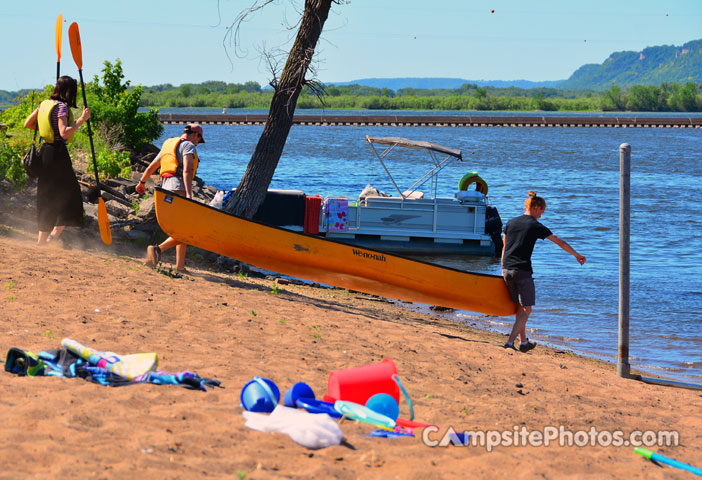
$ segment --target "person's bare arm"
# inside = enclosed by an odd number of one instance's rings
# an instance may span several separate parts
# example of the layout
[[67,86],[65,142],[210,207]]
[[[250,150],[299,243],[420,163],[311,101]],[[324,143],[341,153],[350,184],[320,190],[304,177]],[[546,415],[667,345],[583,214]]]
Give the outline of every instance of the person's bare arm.
[[58,124],[59,132],[62,138],[67,140],[73,136],[77,131],[81,125],[87,121],[90,117],[90,109],[85,107],[82,114],[73,125],[68,125],[67,117],[63,116],[58,118]]
[[137,184],[136,189],[137,193],[144,195],[145,191],[145,183],[150,177],[160,166],[161,154],[159,153],[149,165],[142,175],[139,184]]
[[586,261],[586,257],[580,254],[571,247],[565,240],[561,239],[554,234],[552,234],[547,238],[559,246],[565,251],[569,253],[575,257],[579,264],[583,265]]
[[193,166],[194,158],[194,154],[185,154],[183,157],[183,179],[187,198],[192,198],[192,183],[194,175]]
[[32,114],[25,120],[24,127],[33,130],[35,129],[37,125],[38,109],[37,109],[32,112]]

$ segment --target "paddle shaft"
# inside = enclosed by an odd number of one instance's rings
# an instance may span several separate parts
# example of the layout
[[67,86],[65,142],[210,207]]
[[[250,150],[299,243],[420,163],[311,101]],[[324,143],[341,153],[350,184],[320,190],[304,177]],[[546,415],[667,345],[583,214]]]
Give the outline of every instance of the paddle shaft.
[[[95,177],[98,190],[98,194],[100,194],[100,186],[98,169],[97,165],[92,132],[90,119],[87,119],[87,124],[89,139],[93,163]],[[87,98],[86,95],[82,72],[82,69],[79,69],[79,76],[81,85],[83,101],[84,101],[84,108],[88,108]]]
[[61,13],[57,18],[55,38],[56,39],[57,61],[57,72],[56,74],[57,82],[60,77],[60,64],[61,56],[62,34],[62,23],[63,21]]

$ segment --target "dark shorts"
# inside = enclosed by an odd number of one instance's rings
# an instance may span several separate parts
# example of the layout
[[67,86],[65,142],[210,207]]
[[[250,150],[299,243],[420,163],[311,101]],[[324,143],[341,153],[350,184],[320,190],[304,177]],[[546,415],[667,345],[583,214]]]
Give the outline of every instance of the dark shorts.
[[535,287],[531,272],[520,270],[503,270],[502,273],[511,297],[514,303],[518,303],[522,306],[531,306],[535,305]]

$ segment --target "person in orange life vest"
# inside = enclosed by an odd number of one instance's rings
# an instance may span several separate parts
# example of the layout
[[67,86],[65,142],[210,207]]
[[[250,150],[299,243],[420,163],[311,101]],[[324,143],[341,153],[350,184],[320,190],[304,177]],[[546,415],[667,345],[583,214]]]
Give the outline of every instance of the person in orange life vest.
[[[144,172],[135,190],[140,194],[145,194],[145,183],[154,172],[160,168],[160,175],[162,179],[162,188],[169,190],[178,195],[192,198],[192,184],[199,162],[196,146],[200,143],[204,143],[203,130],[199,124],[190,124],[185,126],[184,133],[179,137],[170,138],[165,141],[159,153]],[[176,247],[176,267],[179,272],[186,272],[185,267],[186,244],[181,243],[170,237],[159,245],[148,246],[146,264],[154,268],[159,264],[163,252],[171,248]]]
[[[575,257],[580,266],[586,262],[586,257],[574,250],[566,241],[559,238],[538,221],[546,208],[546,201],[531,190],[524,203],[525,207],[524,215],[511,219],[507,224],[504,231],[502,258],[502,273],[512,299],[517,306],[517,311],[513,327],[504,348],[527,352],[536,346],[536,342],[530,342],[527,337],[525,327],[535,301],[535,289],[532,273],[531,255],[537,239],[548,239]],[[522,341],[518,348],[513,344],[518,334]]]
[[58,240],[66,226],[83,226],[83,207],[81,190],[74,172],[66,144],[76,132],[90,117],[90,110],[86,107],[75,122],[70,108],[76,108],[77,86],[76,80],[69,76],[62,76],[57,81],[49,100],[45,100],[25,121],[24,126],[33,130],[37,128],[44,143],[41,149],[42,171],[37,181],[37,205],[38,235],[37,244],[42,245],[50,239]]

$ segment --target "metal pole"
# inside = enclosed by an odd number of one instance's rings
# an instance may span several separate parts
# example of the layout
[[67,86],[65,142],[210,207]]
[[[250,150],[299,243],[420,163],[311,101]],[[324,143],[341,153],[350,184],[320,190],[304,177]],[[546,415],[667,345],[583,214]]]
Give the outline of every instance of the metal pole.
[[620,144],[620,242],[619,265],[619,335],[617,373],[619,377],[630,378],[629,349],[629,324],[630,302],[630,192],[631,147],[628,143]]

